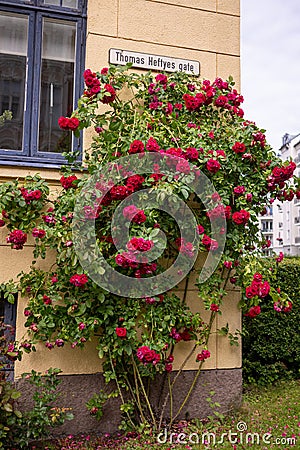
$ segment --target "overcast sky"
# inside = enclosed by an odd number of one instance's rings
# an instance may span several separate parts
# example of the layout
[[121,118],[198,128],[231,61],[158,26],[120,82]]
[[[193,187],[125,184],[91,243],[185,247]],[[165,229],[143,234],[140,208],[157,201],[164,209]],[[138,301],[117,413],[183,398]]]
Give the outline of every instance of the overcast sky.
[[300,133],[300,0],[241,0],[241,92],[245,99],[243,108],[245,112],[245,118],[255,121],[258,126],[267,130],[267,139],[276,151],[280,147],[284,133],[295,134]]

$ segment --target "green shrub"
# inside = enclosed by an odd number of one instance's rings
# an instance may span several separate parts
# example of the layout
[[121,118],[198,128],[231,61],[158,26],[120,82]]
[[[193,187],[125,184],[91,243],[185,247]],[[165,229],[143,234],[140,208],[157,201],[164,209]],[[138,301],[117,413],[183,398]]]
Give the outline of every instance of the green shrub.
[[0,448],[11,450],[12,448],[19,449],[29,449],[30,442],[35,441],[48,436],[51,429],[59,425],[63,424],[65,420],[69,420],[73,418],[69,408],[61,408],[52,406],[59,394],[55,391],[61,381],[57,375],[61,372],[60,369],[50,369],[43,375],[32,370],[30,374],[24,374],[21,376],[33,386],[33,397],[34,404],[33,408],[22,413],[18,411],[15,404],[15,400],[20,397],[21,393],[12,387],[12,383],[5,380],[0,380]]
[[[278,269],[275,275],[278,287],[283,291],[288,294],[293,303],[293,307],[291,311],[287,313],[280,313],[274,310],[267,299],[261,305],[262,313],[253,319],[244,316],[243,323],[243,329],[244,333],[243,344],[243,376],[245,384],[252,383],[257,383],[263,385],[272,383],[280,379],[284,379],[299,378],[300,372],[300,336],[299,332],[300,314],[300,258],[285,258],[279,265]],[[267,259],[265,264],[271,266],[275,272],[277,268]]]

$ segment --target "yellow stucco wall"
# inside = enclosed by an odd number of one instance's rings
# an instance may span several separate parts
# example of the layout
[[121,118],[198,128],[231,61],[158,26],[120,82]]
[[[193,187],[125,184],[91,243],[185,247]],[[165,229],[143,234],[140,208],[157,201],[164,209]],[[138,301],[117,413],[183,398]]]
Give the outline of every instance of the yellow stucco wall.
[[[110,48],[115,48],[200,61],[200,77],[213,80],[217,75],[226,79],[230,74],[234,77],[238,90],[240,85],[239,12],[239,0],[112,0],[108,2],[99,2],[99,0],[89,0],[86,49],[86,68],[97,70],[108,65],[108,53]],[[16,363],[15,372],[16,376],[33,368],[42,371],[51,366],[59,367],[66,374],[99,372],[101,367],[93,343],[89,343],[84,353],[79,349],[62,348],[49,351],[39,347],[36,353],[25,355],[22,361]],[[31,261],[30,243],[22,252],[11,250],[5,240],[6,230],[0,229],[0,259],[6,263],[0,265],[0,282],[6,281],[28,267]],[[210,347],[212,358],[206,362],[206,368],[232,368],[241,366],[241,348],[230,346],[227,338],[214,335]],[[237,308],[239,296],[238,291],[233,290],[227,296],[223,313],[217,320],[215,328],[219,328],[229,322],[231,330],[240,329],[240,315]],[[31,169],[20,167],[2,166],[0,170],[0,182],[38,172],[55,186],[58,175],[57,171],[52,169]],[[21,338],[24,332],[23,323],[24,300],[20,300],[18,305],[17,328],[17,339]],[[196,308],[201,304],[191,280],[189,288],[189,302]],[[176,360],[178,365],[183,354],[180,349],[190,344],[181,342]],[[189,370],[196,367],[193,362],[188,365]],[[45,268],[46,261],[39,263]]]

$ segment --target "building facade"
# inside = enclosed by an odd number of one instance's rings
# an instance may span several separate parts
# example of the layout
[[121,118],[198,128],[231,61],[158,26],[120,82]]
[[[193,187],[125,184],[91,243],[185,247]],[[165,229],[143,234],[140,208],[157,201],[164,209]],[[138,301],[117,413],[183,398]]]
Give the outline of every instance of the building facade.
[[[272,228],[272,234],[273,238],[272,243],[272,248],[278,255],[281,251],[287,256],[300,256],[300,200],[295,197],[290,201],[281,202],[277,200],[273,203],[272,219],[269,220],[269,224]],[[293,136],[286,135],[283,139],[283,144],[279,150],[279,155],[283,161],[287,161],[292,160],[296,163],[297,167],[294,174],[299,177],[300,175],[300,144],[299,135]],[[261,216],[262,231],[264,235],[263,225],[266,221],[266,216]]]
[[[54,192],[58,185],[59,167],[64,162],[63,151],[71,149],[82,152],[83,146],[82,138],[75,139],[58,127],[57,117],[70,115],[83,88],[82,73],[85,67],[96,71],[109,65],[109,49],[117,49],[200,62],[200,77],[213,80],[218,76],[225,79],[232,75],[239,90],[240,70],[239,28],[240,24],[239,0],[112,0],[108,2],[93,0],[9,0],[0,2],[0,115],[5,111],[12,111],[12,118],[0,128],[0,182],[38,173],[49,182]],[[63,372],[63,402],[74,409],[75,421],[68,423],[68,432],[92,431],[98,428],[96,420],[91,418],[85,408],[85,402],[104,385],[101,376],[101,367],[94,342],[89,342],[84,351],[65,347],[47,352],[37,345],[37,352],[25,355],[21,362],[15,362],[14,375],[20,386],[24,388],[20,375],[33,369],[43,371],[50,367],[59,367]],[[241,349],[230,345],[227,338],[216,334],[212,339],[211,352],[214,356],[210,359],[185,412],[198,417],[207,414],[208,408],[205,399],[211,389],[217,392],[215,399],[224,405],[223,411],[239,402],[241,393]],[[0,267],[0,282],[7,281],[31,266],[33,245],[29,241],[22,252],[17,254],[6,242],[6,229],[0,228],[0,250],[1,260],[6,262]],[[233,288],[226,301],[226,310],[217,320],[216,329],[230,323],[230,330],[241,329],[240,316],[238,308],[239,292]],[[119,418],[117,405],[112,401],[104,415],[101,431],[113,431]],[[23,312],[27,300],[19,298],[17,302],[16,321],[17,339],[25,333]],[[190,303],[199,303],[197,291],[191,280],[188,294]],[[182,382],[188,381],[197,365],[190,364],[184,374]],[[48,261],[38,261],[40,268],[47,268]],[[25,401],[29,394],[24,391]]]

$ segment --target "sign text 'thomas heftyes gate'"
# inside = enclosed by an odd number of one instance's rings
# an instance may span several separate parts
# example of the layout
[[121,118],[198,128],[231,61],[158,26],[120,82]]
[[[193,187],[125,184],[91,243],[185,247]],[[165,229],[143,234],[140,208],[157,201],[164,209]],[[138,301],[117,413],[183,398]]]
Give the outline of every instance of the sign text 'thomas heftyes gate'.
[[198,61],[174,58],[145,53],[114,49],[109,49],[109,61],[111,64],[124,65],[130,62],[134,68],[158,70],[169,72],[184,72],[198,76],[200,73],[200,64]]

